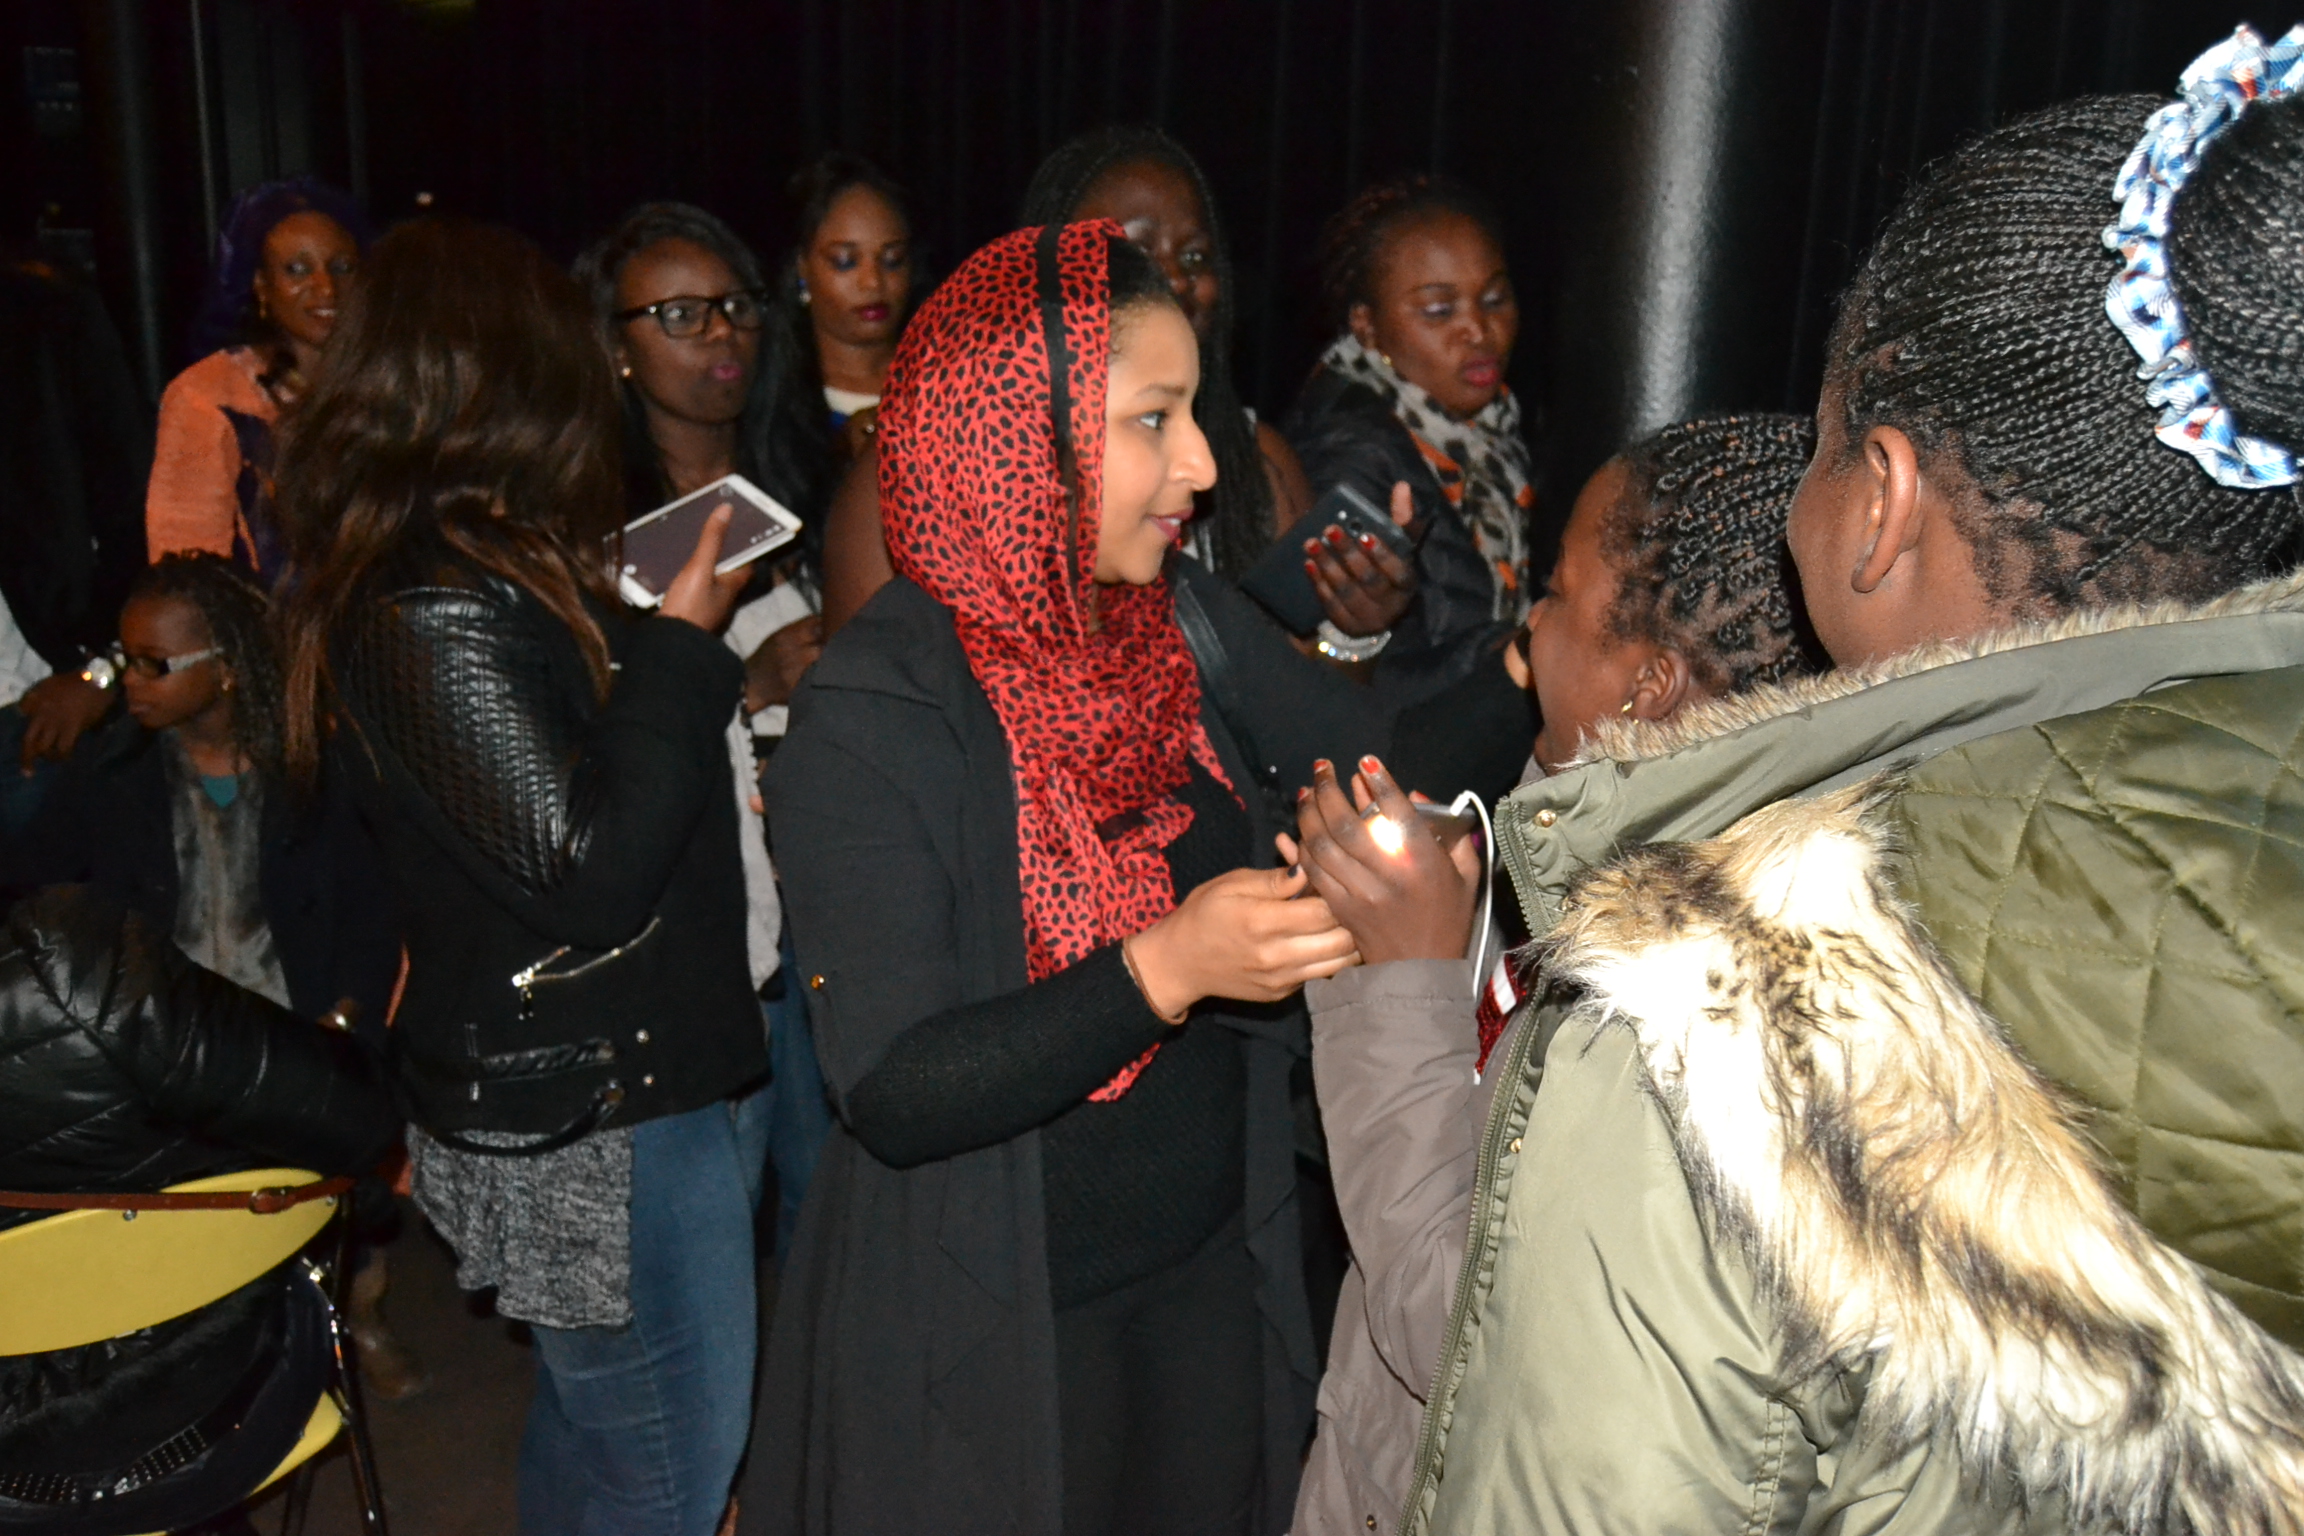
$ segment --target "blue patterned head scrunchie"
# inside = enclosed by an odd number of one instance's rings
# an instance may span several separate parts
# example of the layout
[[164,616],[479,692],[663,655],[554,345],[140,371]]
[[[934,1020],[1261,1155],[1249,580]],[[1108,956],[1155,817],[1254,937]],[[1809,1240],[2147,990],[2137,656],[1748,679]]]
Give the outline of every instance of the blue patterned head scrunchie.
[[2114,184],[2121,214],[2103,233],[2105,245],[2122,256],[2124,266],[2107,291],[2106,312],[2143,360],[2136,376],[2149,382],[2145,398],[2162,411],[2155,433],[2161,441],[2194,457],[2216,482],[2235,489],[2254,490],[2293,486],[2303,477],[2289,448],[2241,432],[2194,353],[2180,304],[2169,280],[2166,244],[2174,201],[2199,164],[2202,151],[2255,101],[2284,98],[2304,87],[2304,23],[2268,46],[2248,25],[2192,62],[2179,81],[2180,99],[2156,112]]

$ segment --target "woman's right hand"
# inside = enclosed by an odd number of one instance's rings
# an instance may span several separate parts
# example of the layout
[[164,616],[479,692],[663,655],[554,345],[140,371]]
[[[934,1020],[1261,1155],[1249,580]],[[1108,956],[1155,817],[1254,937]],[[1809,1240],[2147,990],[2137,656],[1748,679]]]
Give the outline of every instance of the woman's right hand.
[[[1386,633],[1413,601],[1418,584],[1416,568],[1370,534],[1354,541],[1332,525],[1323,538],[1303,542],[1307,573],[1329,622],[1345,635],[1358,638]],[[1413,494],[1408,482],[1394,484],[1390,499],[1390,514],[1395,525],[1408,530],[1414,521]]]
[[[1405,959],[1461,959],[1469,950],[1484,870],[1482,860],[1469,835],[1448,847],[1426,826],[1409,798],[1375,757],[1364,757],[1356,780],[1358,806],[1346,796],[1331,763],[1316,762],[1312,790],[1300,798],[1297,839],[1281,838],[1282,855],[1295,857],[1330,910],[1348,927],[1364,960],[1371,965]],[[1386,850],[1364,812],[1372,805],[1399,830],[1398,847]]]
[[1358,961],[1354,941],[1319,897],[1308,892],[1301,871],[1240,869],[1211,879],[1193,890],[1172,912],[1128,941],[1128,954],[1149,1003],[1161,1016],[1177,1020],[1195,1002],[1211,997],[1270,1002],[1291,996],[1309,980],[1333,975]]
[[658,611],[664,616],[691,623],[710,633],[717,633],[726,623],[750,572],[741,566],[723,575],[715,573],[733,511],[732,506],[721,505],[705,520],[692,554],[667,589]]

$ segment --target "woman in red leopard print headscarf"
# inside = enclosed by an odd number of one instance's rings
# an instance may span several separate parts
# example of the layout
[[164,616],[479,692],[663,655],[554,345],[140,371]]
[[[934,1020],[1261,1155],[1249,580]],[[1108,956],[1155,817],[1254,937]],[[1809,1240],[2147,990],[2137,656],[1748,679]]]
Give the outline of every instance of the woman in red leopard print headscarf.
[[[1316,752],[1379,747],[1351,686],[1309,690],[1287,642],[1226,586],[1167,558],[1215,466],[1191,412],[1199,368],[1194,335],[1152,264],[1114,224],[1020,230],[977,253],[944,284],[908,327],[881,410],[881,497],[896,579],[838,635],[795,700],[792,733],[770,766],[770,819],[825,1068],[840,1114],[781,1301],[751,1479],[744,1531],[1261,1531],[1284,1526],[1309,1409],[1309,1341],[1296,1239],[1286,1081],[1302,983],[1353,963],[1353,945],[1295,872],[1276,870],[1253,761],[1207,702],[1177,608],[1191,602],[1218,633],[1295,783]],[[928,1418],[892,1383],[935,1382]]]

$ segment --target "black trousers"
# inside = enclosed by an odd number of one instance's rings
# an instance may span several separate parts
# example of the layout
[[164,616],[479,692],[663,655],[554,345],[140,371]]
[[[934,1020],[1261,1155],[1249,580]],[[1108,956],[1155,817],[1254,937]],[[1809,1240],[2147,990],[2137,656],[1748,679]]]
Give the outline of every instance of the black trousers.
[[1070,1536],[1248,1536],[1252,1530],[1263,1434],[1262,1319],[1256,1304],[1257,1265],[1245,1247],[1242,1219],[1236,1216],[1190,1260],[1109,1294],[1058,1312],[1055,1317],[1063,1462],[1064,1532]]

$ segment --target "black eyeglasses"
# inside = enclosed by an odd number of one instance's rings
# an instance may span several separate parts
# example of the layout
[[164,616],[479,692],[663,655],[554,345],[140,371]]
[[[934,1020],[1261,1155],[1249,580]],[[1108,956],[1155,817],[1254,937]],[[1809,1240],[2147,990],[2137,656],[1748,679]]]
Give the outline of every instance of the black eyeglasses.
[[707,328],[712,311],[717,309],[735,330],[756,331],[764,324],[764,304],[758,291],[738,290],[717,297],[679,296],[615,313],[614,319],[625,323],[645,316],[654,318],[667,336],[681,340],[698,335]]

